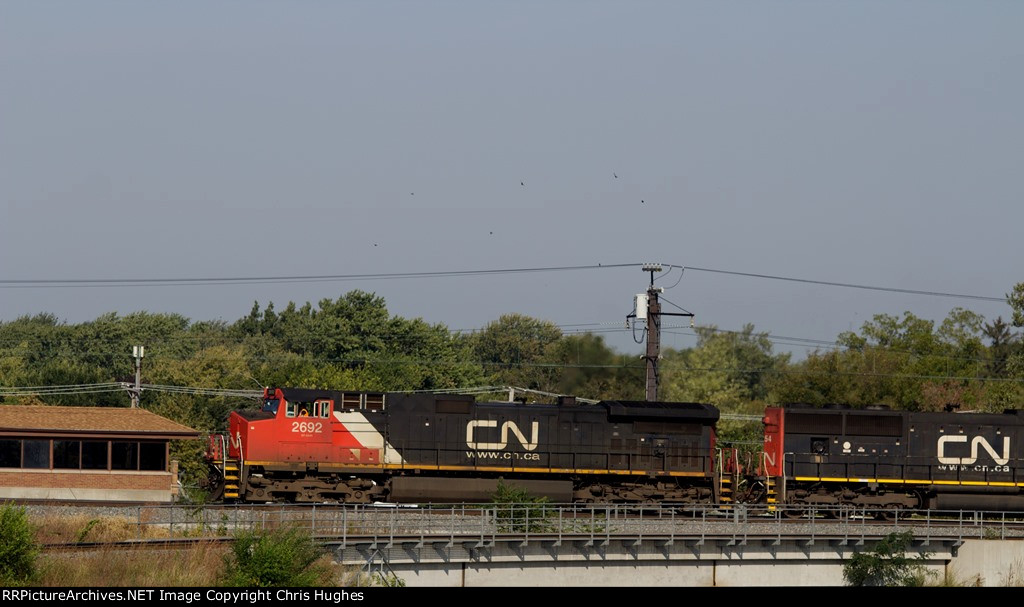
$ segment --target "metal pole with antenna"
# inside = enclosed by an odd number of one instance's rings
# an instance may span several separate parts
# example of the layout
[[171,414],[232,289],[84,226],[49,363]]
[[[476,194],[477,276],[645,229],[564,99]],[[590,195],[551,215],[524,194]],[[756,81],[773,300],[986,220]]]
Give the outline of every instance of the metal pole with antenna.
[[130,390],[131,400],[131,408],[138,408],[140,399],[141,389],[141,361],[144,356],[144,346],[133,346],[133,355],[135,359],[135,382],[134,389]]

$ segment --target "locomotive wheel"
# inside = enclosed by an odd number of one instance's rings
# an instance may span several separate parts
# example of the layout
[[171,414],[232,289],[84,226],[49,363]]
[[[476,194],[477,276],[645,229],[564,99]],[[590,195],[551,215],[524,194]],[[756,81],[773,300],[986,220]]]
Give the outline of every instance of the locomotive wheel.
[[803,508],[791,506],[787,506],[783,511],[783,516],[788,519],[793,520],[803,518],[807,511]]
[[900,509],[899,507],[890,507],[875,512],[875,518],[880,521],[891,522],[895,521],[897,519]]
[[209,501],[215,502],[223,499],[225,491],[225,485],[222,481],[211,488],[210,492],[208,497]]
[[821,511],[825,518],[833,520],[847,520],[850,515],[848,508],[845,506],[836,506],[821,510]]

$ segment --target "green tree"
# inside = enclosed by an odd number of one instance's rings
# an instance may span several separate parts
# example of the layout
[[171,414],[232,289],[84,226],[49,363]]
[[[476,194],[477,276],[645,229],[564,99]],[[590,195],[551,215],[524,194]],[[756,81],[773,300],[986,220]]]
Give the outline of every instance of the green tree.
[[841,351],[813,352],[773,386],[771,398],[778,402],[803,402],[818,404],[838,402],[856,405],[887,404],[899,409],[916,410],[940,410],[952,400],[974,408],[984,402],[986,388],[973,378],[984,377],[987,351],[982,339],[983,318],[970,311],[955,307],[937,328],[934,322],[907,312],[901,318],[885,314],[877,315],[863,325],[860,334],[845,332],[838,336],[837,345],[846,349]]
[[562,337],[561,331],[554,323],[519,314],[505,314],[471,338],[473,352],[477,360],[481,362],[489,373],[491,381],[497,384],[552,391],[557,386],[560,368],[546,359],[548,347]]
[[1016,284],[1007,296],[1007,302],[1012,310],[1012,324],[1016,327],[1024,327],[1024,282]]
[[1014,352],[1019,349],[1020,343],[1019,336],[1012,332],[1009,325],[1000,317],[984,325],[983,330],[984,335],[990,340],[989,347],[989,353],[988,374],[993,377],[1005,377],[1007,369],[1007,361]]
[[[271,303],[261,312],[257,302],[247,317],[238,320],[230,329],[231,334],[243,340],[254,372],[266,383],[315,387],[391,390],[454,388],[478,382],[482,376],[480,366],[465,361],[470,357],[466,341],[454,335],[443,325],[431,325],[420,319],[406,319],[389,314],[383,298],[360,291],[352,291],[335,300],[323,299],[315,307],[309,303],[299,306],[291,302],[278,314]],[[318,382],[339,374],[343,370],[352,371],[361,383],[323,384]]]
[[664,400],[703,402],[726,408],[754,400],[762,400],[767,397],[773,377],[788,364],[789,354],[773,354],[768,333],[754,333],[754,325],[748,324],[739,332],[721,331],[714,326],[697,327],[698,342],[696,347],[682,352],[667,351],[662,367]]
[[544,359],[562,368],[554,392],[596,399],[620,400],[639,400],[644,398],[645,365],[635,356],[619,354],[605,344],[603,336],[587,333],[566,336],[548,345]]
[[[1024,326],[1024,282],[1016,284],[1010,293],[1007,294],[1007,301],[1012,310],[1012,325],[1019,328]],[[1019,346],[1018,341],[1018,347],[1014,347],[1007,357],[1005,373],[1010,377],[1020,379],[1024,379],[1024,347]]]

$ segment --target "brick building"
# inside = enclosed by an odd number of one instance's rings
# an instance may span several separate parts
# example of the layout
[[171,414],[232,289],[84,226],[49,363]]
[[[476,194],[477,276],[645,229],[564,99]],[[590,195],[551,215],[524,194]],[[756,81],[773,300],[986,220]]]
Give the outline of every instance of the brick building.
[[177,462],[169,459],[169,440],[199,438],[197,431],[142,409],[102,407],[28,406],[0,405],[0,499],[40,499],[70,501],[107,501],[172,502],[177,494]]

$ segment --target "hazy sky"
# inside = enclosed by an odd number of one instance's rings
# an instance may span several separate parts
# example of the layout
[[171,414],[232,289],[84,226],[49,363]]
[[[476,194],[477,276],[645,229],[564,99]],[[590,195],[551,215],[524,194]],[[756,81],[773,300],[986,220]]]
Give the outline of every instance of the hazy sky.
[[[366,274],[658,262],[670,264],[889,287],[1001,297],[1024,277],[1020,231],[1024,221],[1024,2],[604,2],[512,1],[2,2],[0,9],[0,280],[182,278]],[[178,312],[194,320],[236,320],[259,302],[317,301],[359,288],[384,296],[392,313],[471,330],[510,312],[607,329],[619,328],[649,278],[638,267],[452,278],[202,286],[22,287],[0,282],[0,321],[45,311],[75,323],[109,312]],[[695,313],[697,322],[737,330],[747,323],[776,335],[829,341],[878,313],[913,313],[938,320],[959,304],[992,318],[1010,313],[1006,304],[867,291],[691,271],[663,278],[666,299]],[[609,332],[609,343],[623,350],[637,349],[626,332]],[[685,333],[665,335],[667,346],[688,347],[696,341]]]

